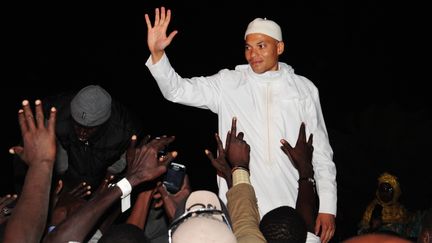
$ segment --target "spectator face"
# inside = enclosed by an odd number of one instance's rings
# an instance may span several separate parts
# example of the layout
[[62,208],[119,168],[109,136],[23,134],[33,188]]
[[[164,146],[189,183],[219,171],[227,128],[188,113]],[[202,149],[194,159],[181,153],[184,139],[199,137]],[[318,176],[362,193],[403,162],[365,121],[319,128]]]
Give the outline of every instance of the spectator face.
[[74,129],[76,134],[78,138],[81,142],[85,142],[98,130],[99,126],[89,127],[83,126],[79,124],[76,122],[74,122]]
[[394,191],[393,187],[388,183],[381,183],[379,186],[378,190],[380,199],[384,202],[386,203],[391,201],[393,199]]

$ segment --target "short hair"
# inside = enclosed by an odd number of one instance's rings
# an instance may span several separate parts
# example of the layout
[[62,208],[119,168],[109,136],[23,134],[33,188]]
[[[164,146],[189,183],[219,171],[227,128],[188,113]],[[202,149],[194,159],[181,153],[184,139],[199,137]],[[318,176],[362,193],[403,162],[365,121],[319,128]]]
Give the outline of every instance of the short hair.
[[120,242],[125,243],[146,243],[150,241],[145,237],[144,232],[143,230],[135,225],[124,223],[125,224],[112,225],[107,232],[105,232],[98,242],[101,243],[116,243]]
[[270,243],[274,243],[291,242],[293,243],[300,242],[304,243],[306,241],[307,233],[307,229],[306,225],[304,221],[301,217],[296,210],[291,207],[287,206],[281,206],[270,211],[264,215],[260,223],[260,229],[266,240]]

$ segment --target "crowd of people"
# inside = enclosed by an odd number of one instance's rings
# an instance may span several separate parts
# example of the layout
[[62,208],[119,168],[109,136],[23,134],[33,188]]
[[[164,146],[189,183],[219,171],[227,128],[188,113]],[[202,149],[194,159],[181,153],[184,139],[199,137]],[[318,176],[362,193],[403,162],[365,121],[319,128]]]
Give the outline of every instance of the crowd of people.
[[[224,69],[213,75],[205,77],[183,78],[172,68],[164,49],[172,43],[177,31],[166,34],[171,18],[171,11],[163,7],[155,9],[154,21],[146,14],[147,44],[151,54],[146,64],[165,98],[179,104],[208,109],[217,114],[219,131],[216,135],[217,155],[209,149],[204,152],[217,172],[218,193],[205,190],[192,191],[188,175],[184,177],[180,190],[174,193],[167,191],[162,181],[168,165],[178,156],[176,151],[164,151],[175,140],[175,136],[162,135],[156,138],[146,135],[140,121],[123,105],[118,102],[101,86],[92,84],[72,93],[65,93],[35,101],[34,110],[27,99],[17,113],[23,142],[9,150],[15,156],[14,175],[17,194],[3,196],[0,200],[0,226],[4,242],[177,242],[330,242],[335,235],[337,200],[336,169],[320,103],[319,91],[310,80],[295,73],[292,67],[278,60],[285,48],[281,28],[273,20],[257,18],[250,22],[244,34],[245,48],[244,53],[247,64],[238,66],[233,70]],[[386,174],[379,178],[378,198],[367,209],[359,235],[346,242],[371,242],[371,237],[393,240],[427,242],[432,239],[431,212],[426,212],[418,218],[422,224],[408,237],[397,230],[378,230],[394,221],[406,223],[405,211],[397,202],[400,192],[394,178]],[[394,214],[386,208],[396,209],[399,214]]]

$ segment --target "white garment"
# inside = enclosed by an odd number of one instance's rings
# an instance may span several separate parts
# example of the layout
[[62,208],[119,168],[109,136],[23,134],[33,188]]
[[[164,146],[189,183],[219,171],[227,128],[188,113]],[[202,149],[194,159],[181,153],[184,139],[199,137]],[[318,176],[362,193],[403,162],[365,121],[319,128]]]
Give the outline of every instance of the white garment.
[[[320,105],[318,90],[311,81],[304,77],[295,74],[293,69],[285,63],[279,63],[279,70],[258,74],[254,73],[249,65],[239,65],[233,70],[223,69],[214,75],[206,77],[183,78],[177,74],[165,54],[158,63],[152,64],[151,57],[147,60],[146,65],[157,82],[164,97],[173,102],[210,110],[218,115],[218,125],[219,133],[223,141],[231,125],[232,118],[237,116],[237,132],[244,132],[244,138],[251,147],[250,161],[251,181],[256,193],[261,217],[270,210],[283,205],[287,205],[295,208],[297,194],[298,172],[280,148],[280,140],[284,137],[292,146],[296,144],[301,122],[305,122],[307,136],[313,132],[313,163],[320,202],[320,212],[336,215],[337,192],[336,183],[336,168],[332,160],[333,152],[329,142],[325,124]],[[218,177],[219,195],[226,204],[227,185],[223,178]]]
[[310,232],[307,232],[307,236],[306,241],[305,243],[319,243],[321,242],[320,237],[319,237],[314,234]]

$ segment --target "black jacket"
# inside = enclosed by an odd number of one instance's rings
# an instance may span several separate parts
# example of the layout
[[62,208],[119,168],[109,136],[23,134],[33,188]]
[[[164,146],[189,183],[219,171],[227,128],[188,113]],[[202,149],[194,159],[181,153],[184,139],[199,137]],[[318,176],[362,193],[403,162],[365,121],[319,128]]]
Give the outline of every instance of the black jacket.
[[88,183],[95,189],[99,184],[106,174],[106,169],[111,165],[120,159],[121,155],[125,152],[129,144],[131,136],[134,134],[142,138],[142,129],[140,120],[135,115],[128,111],[127,107],[112,99],[112,109],[110,118],[106,121],[86,143],[79,141],[73,127],[73,120],[70,109],[70,103],[75,94],[63,94],[47,98],[43,102],[45,114],[48,115],[49,111],[52,106],[56,107],[57,111],[56,135],[59,142],[68,155],[68,168],[65,175],[75,183],[84,181]]

